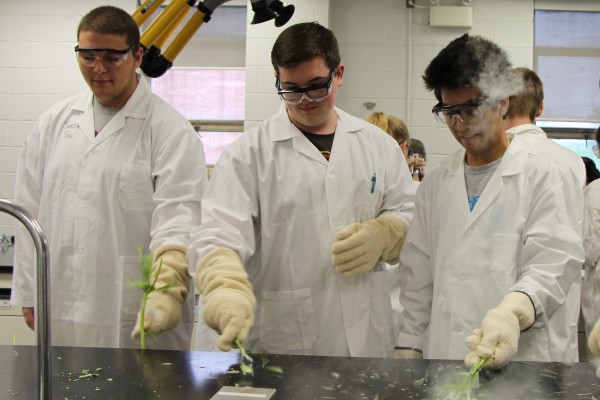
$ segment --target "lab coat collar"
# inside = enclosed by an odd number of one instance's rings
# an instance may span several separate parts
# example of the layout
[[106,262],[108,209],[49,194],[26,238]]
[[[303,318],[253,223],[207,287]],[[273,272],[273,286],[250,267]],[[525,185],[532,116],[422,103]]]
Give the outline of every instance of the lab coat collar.
[[363,128],[358,121],[347,113],[336,107],[334,109],[338,117],[338,121],[335,132],[331,158],[327,162],[315,147],[290,120],[287,114],[287,108],[283,102],[272,119],[271,123],[281,122],[283,125],[277,129],[273,130],[272,141],[282,141],[294,138],[294,148],[298,151],[322,164],[327,166],[328,170],[332,170],[347,153],[350,145],[348,141],[348,134],[359,131]]
[[452,181],[450,194],[458,209],[463,213],[466,218],[466,223],[462,233],[464,233],[494,201],[503,188],[503,179],[507,177],[523,173],[527,159],[528,151],[520,142],[519,137],[510,135],[512,139],[496,171],[491,178],[485,188],[473,211],[470,211],[468,205],[465,180],[464,175],[464,163],[466,152],[463,147],[444,160],[441,165],[452,175]]
[[[278,110],[275,114],[273,119],[279,121],[285,121],[285,126],[289,129],[278,129],[272,134],[273,141],[287,140],[301,133],[299,129],[292,123],[287,114],[287,109],[283,101]],[[334,106],[334,109],[338,116],[338,124],[336,128],[336,135],[340,132],[355,132],[362,129],[361,125],[357,121],[344,111]]]
[[74,104],[72,109],[83,113],[80,124],[81,128],[88,140],[96,145],[101,143],[109,137],[118,132],[125,126],[126,118],[145,119],[148,113],[148,109],[152,94],[147,80],[142,75],[137,74],[138,80],[138,84],[134,92],[123,108],[119,110],[104,128],[98,137],[94,137],[93,99],[93,94],[90,90],[86,95],[80,97]]
[[[527,151],[522,145],[518,135],[507,133],[511,141],[502,159],[510,158],[510,162],[502,161],[498,168],[501,170],[501,176],[508,176],[521,173],[523,170],[527,155]],[[464,177],[464,163],[466,152],[464,148],[461,148],[441,162],[441,166],[454,176]]]
[[547,136],[545,132],[541,128],[534,124],[521,124],[523,125],[518,125],[511,128],[505,132],[510,136],[518,135],[525,132],[528,134],[532,134],[538,136],[546,138]]

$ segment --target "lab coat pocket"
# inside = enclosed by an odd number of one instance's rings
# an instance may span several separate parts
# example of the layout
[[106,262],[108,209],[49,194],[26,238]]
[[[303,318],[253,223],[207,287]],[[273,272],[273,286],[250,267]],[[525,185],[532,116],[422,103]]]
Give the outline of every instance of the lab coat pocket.
[[510,234],[494,233],[493,238],[492,261],[491,259],[492,269],[492,275],[497,284],[506,289],[516,282],[517,278],[518,249],[521,238],[520,234]]
[[261,344],[267,351],[275,353],[282,352],[299,351],[312,348],[316,340],[316,314],[312,296],[311,289],[304,289],[295,291],[262,292],[260,318],[260,328]]
[[126,164],[121,167],[119,178],[118,194],[121,205],[127,210],[140,211],[150,211],[154,210],[153,193],[154,192],[150,167],[148,165],[134,164]]

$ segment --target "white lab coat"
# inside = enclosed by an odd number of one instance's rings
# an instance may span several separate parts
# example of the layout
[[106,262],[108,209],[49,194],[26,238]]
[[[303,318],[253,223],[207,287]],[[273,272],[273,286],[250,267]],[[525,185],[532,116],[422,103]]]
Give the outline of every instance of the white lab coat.
[[[569,211],[575,213],[578,222],[580,235],[583,231],[583,194],[586,184],[586,168],[580,155],[547,138],[546,133],[539,127],[533,124],[524,124],[513,127],[506,132],[509,136],[518,135],[521,142],[526,143],[528,147],[534,149],[535,153],[545,156],[559,167],[569,189],[564,192]],[[567,314],[568,321],[561,321],[554,319],[552,323],[565,325],[571,327],[579,324],[581,297],[584,290],[580,279],[571,288],[568,292],[566,304],[569,308]]]
[[[16,193],[16,203],[25,207],[40,223],[48,239],[50,259],[50,291],[52,345],[130,348],[139,347],[139,341],[130,338],[143,295],[140,290],[129,285],[129,281],[142,279],[137,247],[152,251],[164,244],[170,243],[188,246],[189,230],[200,223],[200,200],[206,185],[206,170],[202,143],[191,125],[169,105],[152,93],[146,80],[141,78],[134,94],[96,138],[94,132],[92,93],[86,93],[61,102],[42,115],[26,142],[18,163]],[[35,265],[31,240],[22,229],[17,238],[12,298],[13,305],[33,306],[35,302]],[[194,294],[192,289],[185,304],[182,322],[177,328],[146,340],[149,348],[189,350],[194,320]]]
[[584,227],[583,240],[583,244],[585,255],[585,274],[582,289],[581,307],[585,324],[586,337],[588,337],[595,323],[600,317],[600,274],[597,269],[600,263],[600,178],[590,183],[587,187],[585,191]]
[[[384,214],[395,214],[411,222],[415,188],[401,150],[395,141],[377,127],[335,108],[339,117],[329,163],[315,147],[290,121],[283,104],[276,114],[245,134],[225,149],[214,170],[203,202],[201,227],[193,233],[194,266],[208,252],[216,247],[232,248],[239,253],[252,282],[257,301],[256,319],[245,344],[254,352],[335,356],[360,356],[379,357],[393,355],[394,340],[392,316],[385,263],[380,262],[372,272],[354,278],[345,278],[335,272],[330,249],[335,240],[335,233],[351,223],[369,220]],[[376,181],[372,192],[372,177],[375,173]]]
[[500,164],[488,183],[473,211],[469,213],[464,174],[465,149],[459,149],[437,168],[430,171],[417,192],[413,222],[400,256],[402,279],[400,302],[404,308],[397,345],[422,349],[425,359],[463,359],[468,351],[464,341],[480,324],[487,311],[497,306],[508,292],[521,291],[529,295],[535,307],[536,319],[533,326],[521,334],[515,360],[546,361],[577,361],[577,325],[571,314],[579,312],[578,298],[566,294],[579,284],[583,253],[576,212],[567,203],[569,186],[558,166],[517,135],[513,139]]

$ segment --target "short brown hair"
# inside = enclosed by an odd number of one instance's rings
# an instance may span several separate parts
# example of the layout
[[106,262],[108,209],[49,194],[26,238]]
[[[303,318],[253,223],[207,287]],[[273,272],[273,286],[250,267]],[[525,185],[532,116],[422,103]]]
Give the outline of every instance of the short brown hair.
[[529,116],[532,123],[535,120],[537,113],[541,106],[544,100],[543,83],[537,74],[532,70],[523,67],[513,68],[515,74],[523,80],[523,90],[520,92],[510,97],[509,105],[506,118],[513,118],[517,116]]
[[[101,6],[92,10],[81,19],[77,30],[77,39],[79,39],[79,35],[81,31],[89,31],[104,34],[111,34],[125,36],[127,45],[131,46],[135,45],[139,46],[140,42],[140,35],[138,27],[130,14],[120,8],[112,6]],[[132,50],[136,51],[137,47]]]
[[293,25],[287,28],[279,35],[274,44],[271,53],[271,59],[274,69],[278,74],[280,67],[288,68],[293,67],[300,63],[314,59],[316,57],[322,57],[329,69],[337,68],[341,61],[337,40],[332,31],[315,22],[308,22]]

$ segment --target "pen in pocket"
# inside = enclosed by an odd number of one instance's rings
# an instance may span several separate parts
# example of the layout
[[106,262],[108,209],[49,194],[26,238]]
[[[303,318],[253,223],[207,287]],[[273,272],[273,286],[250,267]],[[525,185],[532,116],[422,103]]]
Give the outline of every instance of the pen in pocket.
[[369,192],[374,193],[376,181],[376,173],[374,173],[371,179],[371,191]]

